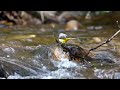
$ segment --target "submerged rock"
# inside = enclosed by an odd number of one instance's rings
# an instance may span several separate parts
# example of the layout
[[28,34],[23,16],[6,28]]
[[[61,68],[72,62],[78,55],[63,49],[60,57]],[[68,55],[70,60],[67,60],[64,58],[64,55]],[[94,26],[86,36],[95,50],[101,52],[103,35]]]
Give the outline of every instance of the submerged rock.
[[4,67],[1,63],[0,65],[0,78],[6,78],[8,76],[5,70],[4,71]]
[[92,58],[96,60],[104,61],[110,63],[114,63],[115,62],[115,58],[116,58],[113,54],[107,51],[97,51],[99,52],[95,52],[95,56],[93,57]]

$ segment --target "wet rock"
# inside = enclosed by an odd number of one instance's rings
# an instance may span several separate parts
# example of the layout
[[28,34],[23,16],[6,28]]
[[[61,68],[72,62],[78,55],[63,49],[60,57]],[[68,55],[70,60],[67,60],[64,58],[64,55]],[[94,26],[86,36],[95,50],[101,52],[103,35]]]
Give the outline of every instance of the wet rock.
[[18,62],[17,61],[19,60],[10,59],[2,57],[0,57],[0,62],[4,68],[4,71],[7,72],[7,75],[13,75],[15,72],[23,76],[29,75],[33,75],[31,74],[36,75],[37,73],[37,72],[27,66],[25,66],[25,65]]
[[34,58],[40,65],[45,66],[48,68],[46,69],[53,70],[57,68],[53,66],[55,65],[50,61],[53,60],[53,55],[54,55],[50,48],[50,47],[43,45],[44,46],[38,46],[34,51],[33,50]]
[[114,63],[115,62],[115,58],[116,58],[113,54],[107,51],[99,51],[97,52],[96,52],[94,57],[92,57],[93,59],[103,61],[110,63]]
[[5,71],[6,71],[11,75],[13,75],[15,72],[23,76],[29,75],[33,74],[34,75],[36,75],[38,71],[39,72],[43,71],[39,69],[42,69],[42,67],[46,67],[46,70],[55,70],[56,68],[51,61],[52,58],[50,58],[54,55],[51,52],[51,51],[48,46],[45,45],[45,46],[40,45],[36,47],[25,46],[27,47],[16,48],[18,47],[12,48],[10,47],[4,48],[1,50],[0,51],[0,56],[1,54],[0,61],[4,67]]
[[49,47],[45,45],[40,45],[38,46],[37,46],[35,50],[33,52],[34,55],[38,57],[36,58],[43,59],[49,59],[51,55],[51,53],[50,55],[51,51]]
[[6,78],[8,76],[5,70],[4,71],[4,67],[1,63],[0,65],[0,77]]
[[6,48],[2,49],[5,53],[10,54],[11,53],[15,53],[15,49],[11,47]]
[[61,60],[63,57],[64,59],[67,58],[68,60],[68,54],[64,52],[63,52],[62,48],[55,46],[57,47],[52,47],[51,50],[53,53],[53,59],[56,60]]

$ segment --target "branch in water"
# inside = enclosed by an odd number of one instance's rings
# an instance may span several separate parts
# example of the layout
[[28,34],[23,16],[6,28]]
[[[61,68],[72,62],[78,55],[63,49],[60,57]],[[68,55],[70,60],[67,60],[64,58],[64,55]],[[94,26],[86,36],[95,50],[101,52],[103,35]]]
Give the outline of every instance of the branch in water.
[[[90,52],[91,51],[92,51],[96,49],[105,44],[106,44],[112,40],[119,32],[120,34],[120,29],[117,31],[117,32],[104,42],[94,48],[90,49],[86,55],[87,57]],[[119,29],[120,27],[119,25],[118,25]],[[118,20],[117,23],[118,24]]]

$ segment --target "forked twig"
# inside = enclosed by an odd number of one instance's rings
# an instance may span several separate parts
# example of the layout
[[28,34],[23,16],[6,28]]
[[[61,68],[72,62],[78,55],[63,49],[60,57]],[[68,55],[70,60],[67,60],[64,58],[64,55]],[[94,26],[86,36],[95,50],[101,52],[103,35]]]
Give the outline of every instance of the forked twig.
[[[117,32],[108,39],[99,45],[94,48],[90,49],[86,55],[87,57],[90,52],[91,51],[95,50],[96,49],[105,44],[106,44],[112,40],[120,31],[120,28]],[[118,26],[119,29],[120,27],[118,24],[118,21],[116,21],[116,22]]]

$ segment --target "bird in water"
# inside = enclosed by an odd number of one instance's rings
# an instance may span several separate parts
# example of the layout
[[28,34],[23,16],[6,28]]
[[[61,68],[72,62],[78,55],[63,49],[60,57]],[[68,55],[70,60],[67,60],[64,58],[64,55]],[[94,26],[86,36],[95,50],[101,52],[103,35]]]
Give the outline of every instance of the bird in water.
[[57,40],[56,41],[58,44],[59,45],[61,46],[64,52],[69,53],[69,60],[83,61],[87,61],[91,60],[91,57],[86,54],[89,52],[89,51],[85,49],[84,49],[81,47],[77,45],[73,44],[67,44],[68,41],[73,39],[77,39],[75,38],[69,38],[66,34],[62,33],[60,33]]

